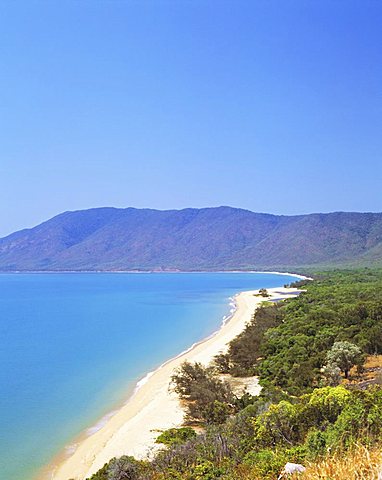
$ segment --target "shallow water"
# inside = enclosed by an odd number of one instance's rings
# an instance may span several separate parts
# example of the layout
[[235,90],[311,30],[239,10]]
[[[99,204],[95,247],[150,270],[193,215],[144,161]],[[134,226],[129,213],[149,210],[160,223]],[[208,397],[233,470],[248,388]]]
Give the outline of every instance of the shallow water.
[[124,401],[139,378],[216,330],[229,312],[229,298],[239,291],[259,288],[280,286],[293,281],[295,277],[270,274],[249,274],[235,273],[119,274],[96,273],[88,274],[0,274],[0,464],[1,478],[9,480],[30,480],[42,466],[66,446],[84,429],[92,429],[98,420]]

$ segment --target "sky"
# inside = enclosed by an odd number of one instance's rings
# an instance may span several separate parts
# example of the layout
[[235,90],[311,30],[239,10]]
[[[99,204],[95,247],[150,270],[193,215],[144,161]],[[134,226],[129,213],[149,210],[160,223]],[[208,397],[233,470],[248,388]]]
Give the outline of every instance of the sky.
[[275,214],[293,214],[336,211],[382,211],[382,3],[378,0],[247,0],[134,0],[1,0],[0,5],[0,237],[41,222],[63,211],[105,206],[167,209],[226,205]]

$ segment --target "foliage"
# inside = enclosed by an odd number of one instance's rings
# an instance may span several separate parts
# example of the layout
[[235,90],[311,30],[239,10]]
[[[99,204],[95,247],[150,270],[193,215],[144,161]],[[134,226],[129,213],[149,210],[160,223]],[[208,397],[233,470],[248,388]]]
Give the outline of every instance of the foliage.
[[[244,331],[230,343],[229,349],[225,357],[216,359],[217,363],[224,366],[224,372],[240,376],[259,374],[262,386],[267,388],[276,387],[294,395],[299,395],[310,391],[325,382],[330,385],[336,385],[340,379],[336,370],[339,361],[327,365],[327,355],[335,343],[346,342],[353,344],[364,354],[382,354],[382,302],[380,298],[380,290],[382,286],[382,271],[365,269],[353,271],[340,271],[323,274],[313,282],[303,281],[304,292],[298,298],[259,308]],[[362,355],[356,354],[352,361],[359,365],[362,363]],[[347,368],[342,369],[346,376],[349,372]]]
[[328,364],[323,367],[321,371],[322,371],[324,379],[324,383],[330,386],[336,386],[340,384],[342,379],[341,374],[341,369],[335,364]]
[[268,289],[262,288],[260,289],[259,290],[259,295],[264,297],[268,297],[270,296],[267,290]]
[[[89,480],[108,480],[108,468],[109,464],[107,462],[103,467],[94,474],[91,476]],[[110,463],[114,460],[112,458],[109,463]],[[69,480],[73,480],[75,479],[71,479]]]
[[132,457],[128,456],[121,456],[123,457],[113,459],[109,464],[108,469],[108,480],[138,480],[140,475],[140,466],[139,462]]
[[252,320],[246,327],[243,332],[236,337],[230,344],[228,353],[224,356],[220,355],[215,358],[215,362],[219,365],[224,365],[224,369],[220,369],[224,373],[228,373],[238,376],[244,376],[256,374],[256,366],[263,353],[263,345],[266,332],[272,328],[276,327],[281,324],[282,318],[280,308],[276,305],[264,305],[259,308]]
[[362,365],[363,361],[361,350],[358,346],[346,341],[342,341],[338,342],[335,342],[332,347],[327,353],[326,358],[327,365],[333,368],[337,367],[344,372],[345,378],[348,378],[350,370],[354,365]]
[[187,401],[186,406],[186,421],[190,423],[223,423],[234,410],[235,397],[229,384],[219,379],[216,375],[213,368],[205,367],[199,363],[192,364],[188,362],[184,362],[176,372],[172,375],[172,381],[174,390],[182,399]]
[[147,469],[147,465],[143,462],[137,461],[134,457],[128,456],[123,456],[119,458],[113,458],[110,462],[106,464],[96,473],[90,477],[90,480],[144,480]]
[[[344,453],[356,444],[377,445],[382,435],[382,388],[377,386],[367,391],[356,390],[352,391],[342,386],[320,388],[311,393],[270,404],[264,409],[261,403],[250,405],[227,420],[224,424],[207,426],[204,432],[180,442],[170,443],[166,449],[159,452],[151,463],[134,462],[130,457],[122,457],[119,461],[113,460],[106,470],[107,476],[94,477],[94,480],[128,479],[153,480],[239,479],[244,478],[270,479],[275,477],[287,461],[305,464],[309,461],[317,461],[329,451]],[[121,476],[125,468],[130,477]]]
[[190,427],[183,427],[179,428],[171,428],[162,432],[156,439],[156,443],[160,443],[168,446],[180,444],[196,436],[196,433],[194,429]]

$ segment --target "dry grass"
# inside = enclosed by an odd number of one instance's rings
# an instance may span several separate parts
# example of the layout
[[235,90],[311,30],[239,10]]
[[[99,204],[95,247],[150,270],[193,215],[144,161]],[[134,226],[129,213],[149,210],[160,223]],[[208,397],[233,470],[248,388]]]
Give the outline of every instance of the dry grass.
[[378,474],[382,471],[382,449],[368,449],[362,446],[357,446],[353,451],[342,455],[336,455],[323,460],[315,464],[307,465],[305,473],[293,478],[303,480],[379,480]]
[[365,387],[375,383],[381,383],[382,377],[382,355],[372,355],[367,357],[364,365],[363,372],[358,374],[355,367],[351,370],[350,375],[350,380],[343,380],[343,384],[349,384],[354,386]]
[[365,363],[365,370],[377,368],[381,369],[382,367],[382,355],[371,355],[373,356],[368,356]]

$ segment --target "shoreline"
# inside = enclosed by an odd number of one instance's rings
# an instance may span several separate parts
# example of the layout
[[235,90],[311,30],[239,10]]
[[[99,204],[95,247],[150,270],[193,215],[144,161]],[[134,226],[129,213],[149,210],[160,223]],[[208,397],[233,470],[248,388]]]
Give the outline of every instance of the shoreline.
[[[127,454],[140,458],[150,457],[159,447],[155,442],[159,430],[180,426],[183,422],[184,412],[176,395],[168,390],[172,373],[183,361],[209,363],[215,355],[225,350],[228,343],[240,333],[262,302],[282,297],[289,298],[297,295],[300,290],[281,287],[267,289],[271,296],[266,298],[254,296],[259,290],[253,290],[239,293],[230,299],[235,306],[223,321],[219,329],[206,338],[196,343],[178,355],[166,361],[153,371],[149,372],[135,384],[134,388],[124,404],[105,415],[92,426],[83,432],[40,472],[36,479],[45,480],[83,480],[97,471],[108,461],[115,456]],[[294,277],[307,278],[301,275]]]
[[2,274],[9,275],[13,274],[17,275],[24,274],[101,274],[144,274],[205,274],[217,273],[222,274],[223,273],[231,274],[235,273],[242,274],[248,273],[249,274],[255,273],[260,274],[270,274],[284,276],[292,276],[302,280],[313,280],[313,278],[298,273],[271,271],[245,270],[195,270],[191,271],[185,270],[61,270],[63,271],[55,270],[14,270],[10,271],[0,271],[0,275]]
[[[212,339],[231,319],[235,314],[238,307],[235,299],[241,292],[233,296],[229,297],[229,303],[230,309],[229,314],[223,316],[222,321],[218,329],[213,332],[208,336],[196,342],[175,356],[166,360],[153,370],[148,372],[144,376],[139,378],[127,391],[126,399],[124,401],[104,415],[91,426],[83,430],[80,434],[73,438],[73,441],[62,449],[59,454],[55,455],[52,461],[41,470],[33,480],[56,480],[56,475],[59,470],[70,458],[76,451],[79,445],[80,445],[106,425],[107,420],[108,421],[134,399],[134,397],[139,390],[143,386],[149,381],[150,377],[168,364],[189,353],[195,348],[202,344],[206,341]],[[179,272],[170,272],[174,274]],[[78,480],[70,478],[70,480]],[[137,273],[135,272],[127,272],[130,273]]]

